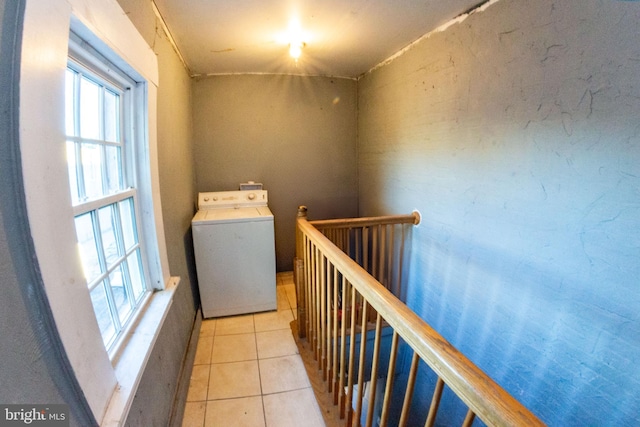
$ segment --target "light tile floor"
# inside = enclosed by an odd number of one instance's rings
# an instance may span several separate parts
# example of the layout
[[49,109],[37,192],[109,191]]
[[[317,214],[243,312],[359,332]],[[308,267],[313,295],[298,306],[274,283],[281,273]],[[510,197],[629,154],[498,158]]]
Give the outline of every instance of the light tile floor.
[[278,273],[277,278],[277,311],[262,313],[204,320],[201,327],[182,425],[183,427],[246,426],[253,427],[326,426],[292,334],[290,323],[294,320],[296,304],[292,273]]

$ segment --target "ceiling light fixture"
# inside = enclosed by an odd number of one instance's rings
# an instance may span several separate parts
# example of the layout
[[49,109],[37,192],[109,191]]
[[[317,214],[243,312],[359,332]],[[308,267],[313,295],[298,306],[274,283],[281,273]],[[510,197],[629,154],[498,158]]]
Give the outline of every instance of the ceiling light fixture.
[[282,34],[280,39],[289,46],[289,55],[295,60],[296,64],[302,53],[303,47],[304,49],[310,36],[306,32],[302,30],[299,20],[295,16],[290,19],[287,30]]
[[289,55],[297,61],[301,55],[302,51],[302,50],[306,45],[304,42],[300,41],[292,41],[289,46]]

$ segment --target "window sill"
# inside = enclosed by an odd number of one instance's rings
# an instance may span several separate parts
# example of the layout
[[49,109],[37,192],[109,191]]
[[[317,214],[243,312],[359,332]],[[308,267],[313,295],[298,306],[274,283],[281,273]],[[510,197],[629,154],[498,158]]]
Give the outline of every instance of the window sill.
[[165,289],[154,293],[135,327],[129,333],[128,341],[121,349],[118,356],[114,361],[114,369],[118,384],[111,398],[105,414],[100,425],[104,427],[122,426],[127,417],[140,380],[145,370],[150,355],[172,303],[175,292],[180,282],[180,277],[171,277]]

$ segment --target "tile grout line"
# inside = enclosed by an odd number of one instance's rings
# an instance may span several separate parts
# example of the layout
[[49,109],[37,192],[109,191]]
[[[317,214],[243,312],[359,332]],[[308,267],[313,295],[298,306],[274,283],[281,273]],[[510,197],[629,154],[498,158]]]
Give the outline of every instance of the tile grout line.
[[[272,359],[286,356],[274,356],[261,359],[258,348],[258,343],[257,336],[258,332],[256,326],[256,318],[252,314],[252,319],[255,349],[256,353],[256,360],[258,367],[258,376],[260,388],[260,394],[263,413],[263,420],[266,427],[267,425],[267,418],[264,397],[268,395],[275,395],[285,393],[292,391],[309,389],[309,387],[302,387],[291,390],[287,390],[266,394],[264,392],[262,381],[263,376],[260,367],[260,360]],[[201,425],[206,426],[206,418],[210,392],[212,368],[214,364],[224,364],[233,362],[223,362],[213,363],[213,347],[217,337],[222,335],[218,335],[218,321],[213,324],[213,331],[212,342],[209,356],[207,384],[206,395],[204,403],[204,417]],[[295,321],[294,310],[296,309],[292,306],[285,291],[284,296],[287,307],[283,310],[276,309],[276,312],[289,310],[289,312]],[[284,330],[288,328],[278,328],[261,331],[266,333]],[[277,283],[283,287],[289,284],[280,278]],[[236,334],[225,334],[228,335],[241,335],[242,333]],[[295,356],[300,354],[295,354],[287,356]],[[225,399],[216,399],[220,401]]]
[[258,347],[255,315],[253,317],[252,315],[254,334],[254,341],[256,352],[256,361],[258,372],[258,378],[260,389],[260,399],[262,407],[263,416],[263,420],[265,427],[267,427],[267,421],[265,405],[264,400],[264,392],[262,384],[262,375],[260,365],[260,356]]
[[216,334],[217,322],[215,322],[213,328],[214,328],[211,341],[212,341],[208,359],[209,363],[207,387],[206,392],[205,408],[204,413],[204,417],[202,421],[202,427],[206,427],[206,423],[208,407],[209,397],[209,391],[211,383],[211,370],[212,364],[213,348],[215,340]]

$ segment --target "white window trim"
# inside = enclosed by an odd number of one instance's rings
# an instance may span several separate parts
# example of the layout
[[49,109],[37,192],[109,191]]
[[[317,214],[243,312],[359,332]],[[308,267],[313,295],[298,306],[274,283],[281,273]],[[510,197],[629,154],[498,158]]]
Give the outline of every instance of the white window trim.
[[[147,83],[139,83],[139,90],[134,91],[134,96],[146,98],[132,100],[135,105],[146,105],[147,111],[135,110],[147,118],[136,117],[133,123],[143,123],[147,126],[136,126],[134,130],[134,140],[147,142],[134,144],[135,156],[142,158],[149,158],[149,164],[137,164],[138,168],[134,171],[136,183],[143,197],[139,197],[140,211],[146,213],[153,212],[152,221],[146,220],[142,227],[143,239],[149,241],[147,252],[149,260],[158,260],[158,264],[149,263],[149,272],[152,288],[159,290],[169,281],[168,268],[160,199],[157,147],[156,120],[157,86],[157,60],[152,50],[156,81],[150,80],[153,76],[149,77],[142,74],[127,61],[126,57],[118,56],[118,51],[96,36],[79,18],[71,16],[71,30],[81,38],[91,44],[92,48],[96,50],[108,60],[117,66],[132,79],[139,82],[145,81]],[[151,177],[150,181],[139,177]],[[121,46],[121,50],[125,50],[127,46]],[[141,37],[136,31],[136,36]],[[145,43],[145,48],[150,51]]]
[[[22,155],[23,178],[29,223],[43,282],[61,339],[74,372],[95,417],[101,425],[120,425],[124,423],[139,381],[171,304],[179,279],[170,277],[161,212],[157,154],[156,111],[158,76],[157,59],[115,0],[31,0],[26,3],[23,30],[20,79],[20,147]],[[70,261],[68,254],[75,252],[75,230],[66,165],[64,121],[64,75],[67,65],[70,23],[76,33],[86,40],[93,36],[92,45],[100,51],[106,46],[131,67],[136,72],[146,79],[146,92],[148,125],[138,130],[149,144],[140,148],[150,161],[145,169],[137,172],[151,177],[149,199],[141,203],[142,214],[153,219],[145,222],[154,238],[145,237],[149,241],[157,241],[148,257],[157,261],[148,264],[151,286],[156,289],[135,329],[129,332],[130,339],[112,363],[104,347],[90,301],[79,259]]]

